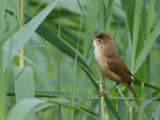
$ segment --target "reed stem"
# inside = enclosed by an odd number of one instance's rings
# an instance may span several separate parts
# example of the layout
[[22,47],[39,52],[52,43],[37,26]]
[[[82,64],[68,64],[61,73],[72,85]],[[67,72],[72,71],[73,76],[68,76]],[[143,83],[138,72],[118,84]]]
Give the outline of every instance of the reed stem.
[[[19,29],[21,29],[23,27],[23,23],[24,11],[24,2],[25,1],[21,0],[20,11],[19,23],[20,27]],[[24,49],[23,46],[20,50],[20,55],[21,53],[20,60],[19,66],[20,64],[20,66],[24,66],[24,60],[22,56],[24,55]],[[18,0],[17,2],[19,2]]]
[[[105,107],[104,102],[104,96],[100,96],[100,102],[99,100],[100,104],[100,120],[104,120],[104,105]],[[104,79],[102,78],[104,78],[102,73],[101,72],[100,78],[99,89],[99,93],[104,92],[104,81],[103,83]]]

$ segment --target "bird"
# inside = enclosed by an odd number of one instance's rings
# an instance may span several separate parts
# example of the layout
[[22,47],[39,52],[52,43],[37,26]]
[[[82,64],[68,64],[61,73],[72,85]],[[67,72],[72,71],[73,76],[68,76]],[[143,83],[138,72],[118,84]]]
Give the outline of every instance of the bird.
[[121,58],[116,51],[115,46],[114,40],[112,38],[109,34],[105,32],[102,32],[97,35],[88,34],[93,38],[94,53],[95,57],[97,63],[104,75],[104,76],[113,81],[117,83],[109,90],[105,92],[101,92],[99,95],[99,96],[103,96],[105,95],[114,88],[121,83],[122,84],[129,88],[129,89],[132,93],[135,99],[137,100],[137,97],[131,84],[131,83],[135,82],[133,80],[133,76]]

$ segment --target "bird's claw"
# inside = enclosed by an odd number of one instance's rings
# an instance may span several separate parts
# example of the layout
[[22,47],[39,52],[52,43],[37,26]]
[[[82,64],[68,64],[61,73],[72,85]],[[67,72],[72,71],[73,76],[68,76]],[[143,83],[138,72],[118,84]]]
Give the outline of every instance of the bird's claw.
[[99,96],[103,96],[107,93],[103,92],[99,92],[101,93],[97,96],[101,97]]

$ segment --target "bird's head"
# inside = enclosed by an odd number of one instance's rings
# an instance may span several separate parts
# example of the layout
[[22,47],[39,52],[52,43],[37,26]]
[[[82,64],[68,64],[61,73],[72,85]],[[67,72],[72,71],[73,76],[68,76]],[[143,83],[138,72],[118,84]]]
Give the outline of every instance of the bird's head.
[[107,46],[108,43],[109,45],[110,41],[113,42],[112,38],[108,33],[102,32],[97,35],[88,34],[94,39],[94,47],[102,47],[100,48]]

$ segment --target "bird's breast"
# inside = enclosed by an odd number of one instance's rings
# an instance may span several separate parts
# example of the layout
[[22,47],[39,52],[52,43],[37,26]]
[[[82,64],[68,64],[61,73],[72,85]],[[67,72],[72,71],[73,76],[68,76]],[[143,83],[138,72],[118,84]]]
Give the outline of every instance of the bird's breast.
[[102,52],[100,48],[96,48],[95,46],[94,52],[96,61],[97,61],[98,65],[102,68],[103,67],[107,67],[108,68],[107,60],[107,56],[106,58],[102,53]]
[[95,58],[99,66],[102,67],[102,66],[105,67],[103,66],[108,67],[107,61],[107,57],[103,55],[103,50],[100,46],[99,44],[98,46],[95,39],[93,42],[94,48],[94,50]]
[[106,77],[113,81],[118,82],[120,82],[121,84],[122,81],[120,77],[110,70],[107,62],[108,58],[102,54],[102,52],[100,48],[96,48],[96,46],[94,50],[95,58],[100,68]]

